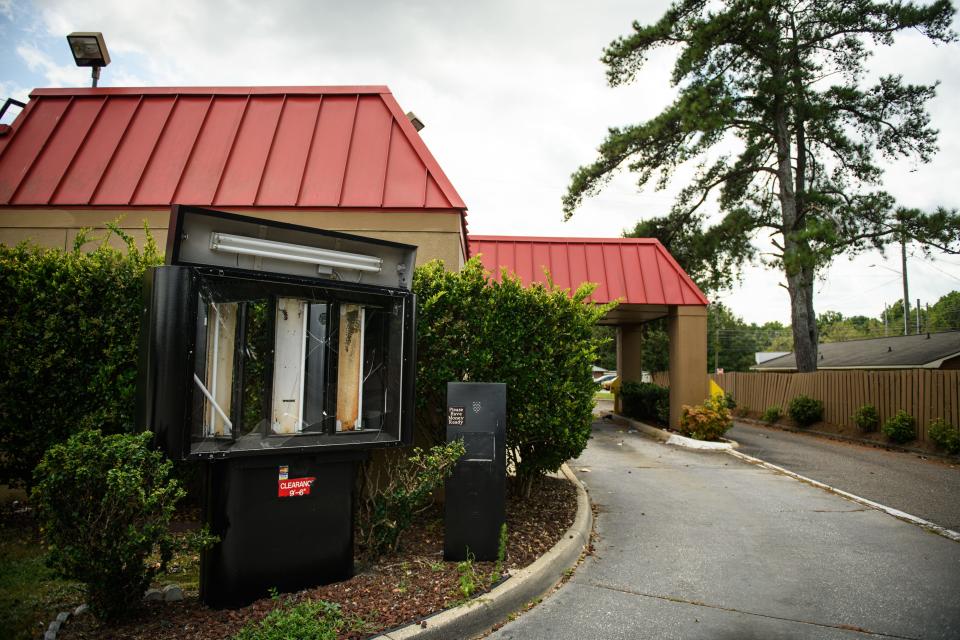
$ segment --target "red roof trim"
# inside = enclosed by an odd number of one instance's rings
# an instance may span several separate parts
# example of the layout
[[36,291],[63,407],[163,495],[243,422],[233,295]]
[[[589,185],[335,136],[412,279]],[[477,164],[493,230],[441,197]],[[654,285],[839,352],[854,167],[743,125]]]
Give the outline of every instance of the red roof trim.
[[515,243],[575,243],[579,244],[586,243],[609,244],[652,244],[663,246],[656,238],[614,238],[592,237],[545,237],[523,236],[485,235],[470,234],[469,239],[473,241],[499,241]]
[[479,255],[484,266],[497,281],[503,268],[515,274],[525,283],[546,282],[543,268],[550,270],[550,276],[558,288],[573,291],[585,282],[593,282],[598,285],[589,299],[597,303],[616,301],[628,304],[669,305],[707,305],[709,301],[658,240],[653,238],[589,238],[482,236],[470,235],[468,239],[470,255]]
[[35,97],[50,96],[65,97],[70,96],[169,95],[299,95],[348,94],[391,94],[389,87],[382,85],[359,85],[355,86],[264,86],[248,87],[228,86],[160,87],[109,87],[87,88],[36,88],[29,94],[31,98]]

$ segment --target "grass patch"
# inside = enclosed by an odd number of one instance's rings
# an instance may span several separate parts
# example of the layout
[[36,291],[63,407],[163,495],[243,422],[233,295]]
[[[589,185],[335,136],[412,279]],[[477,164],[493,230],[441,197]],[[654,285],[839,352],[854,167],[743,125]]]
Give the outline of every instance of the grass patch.
[[[31,520],[2,512],[0,516],[0,637],[12,640],[32,640],[43,635],[44,629],[59,611],[71,610],[85,601],[85,586],[81,583],[58,578],[45,564],[45,552],[35,537]],[[152,586],[159,587],[175,582],[186,591],[198,592],[199,588],[199,556],[186,550],[178,549],[168,567],[167,572],[156,576]]]
[[606,391],[598,391],[595,395],[595,400],[613,400],[614,396],[612,392]]
[[74,608],[83,601],[84,589],[82,584],[57,578],[45,564],[45,554],[39,543],[34,539],[31,525],[18,522],[12,522],[3,514],[4,521],[0,523],[0,628],[8,639],[15,640],[39,638],[47,625],[57,612]]

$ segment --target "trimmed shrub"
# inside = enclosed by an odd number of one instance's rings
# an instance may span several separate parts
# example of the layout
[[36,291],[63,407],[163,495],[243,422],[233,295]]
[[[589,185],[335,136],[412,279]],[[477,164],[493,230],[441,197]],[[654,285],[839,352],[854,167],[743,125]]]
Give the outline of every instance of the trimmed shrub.
[[130,237],[117,228],[112,230],[128,244],[123,253],[104,243],[91,253],[78,250],[89,238],[81,232],[71,253],[23,244],[14,247],[0,246],[0,437],[0,483],[29,486],[33,469],[52,444],[65,441],[70,435],[85,428],[97,428],[108,434],[127,431],[132,423],[137,363],[142,281],[145,268],[161,261],[152,239],[141,253]]
[[727,391],[728,392],[724,392],[724,399],[727,408],[731,410],[736,409],[737,405],[731,392]]
[[822,420],[823,416],[823,403],[804,395],[801,395],[794,398],[791,402],[788,409],[788,413],[791,419],[795,421],[800,427],[807,427]]
[[928,434],[931,441],[939,448],[951,454],[955,454],[960,453],[960,427],[954,426],[939,418],[930,423],[928,427]]
[[867,433],[876,431],[879,424],[879,415],[875,406],[871,404],[865,404],[855,411],[852,417],[853,421],[861,432]]
[[669,424],[669,388],[652,383],[634,382],[630,381],[622,384],[620,392],[623,412],[629,417],[639,420],[647,420],[662,424]]
[[339,605],[321,600],[308,600],[294,605],[289,601],[280,602],[278,606],[260,621],[249,623],[233,636],[233,640],[335,640],[345,623]]
[[520,490],[528,493],[536,476],[559,469],[563,462],[582,453],[589,437],[596,389],[590,371],[603,341],[594,337],[593,326],[614,305],[594,305],[586,301],[593,285],[582,286],[570,296],[567,291],[539,284],[524,287],[519,279],[504,273],[500,282],[491,279],[476,257],[457,272],[446,271],[441,261],[433,261],[415,270],[412,287],[418,298],[417,438],[421,444],[430,445],[445,441],[445,402],[447,381],[504,382],[507,386],[507,465],[516,469]]
[[892,441],[896,443],[904,443],[912,440],[916,437],[915,430],[915,419],[904,411],[900,410],[897,414],[887,420],[884,424],[882,428],[883,433]]
[[684,405],[679,423],[679,431],[684,435],[699,440],[719,440],[733,425],[732,417],[723,397],[716,397],[705,400],[704,404],[693,407]]
[[761,418],[763,422],[772,423],[770,424],[777,422],[782,416],[781,408],[778,406],[771,406],[766,409]]
[[432,505],[431,496],[452,472],[456,463],[465,452],[462,439],[442,445],[438,445],[425,452],[416,447],[412,455],[386,467],[385,482],[375,490],[373,494],[361,501],[359,519],[362,545],[368,554],[375,557],[398,549],[403,534],[410,526],[417,516]]
[[[175,541],[167,529],[176,503],[184,494],[177,481],[169,477],[172,464],[150,446],[150,433],[104,435],[94,429],[74,434],[64,443],[51,446],[35,470],[32,499],[49,553],[48,563],[59,575],[86,583],[88,603],[95,614],[104,619],[122,618],[142,604],[142,596],[154,576],[163,571],[172,554]],[[159,555],[159,563],[146,561],[153,554]]]

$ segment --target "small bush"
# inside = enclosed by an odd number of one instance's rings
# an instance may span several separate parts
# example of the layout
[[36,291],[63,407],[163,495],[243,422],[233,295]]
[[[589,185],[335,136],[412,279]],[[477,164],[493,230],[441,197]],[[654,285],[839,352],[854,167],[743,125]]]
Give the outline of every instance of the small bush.
[[896,443],[905,443],[915,438],[915,419],[904,411],[902,410],[895,415],[887,420],[884,424],[882,430],[885,435],[892,441]]
[[596,388],[590,373],[605,339],[595,336],[596,322],[615,305],[594,305],[587,300],[594,286],[585,284],[573,292],[536,283],[526,287],[519,278],[506,274],[495,281],[475,256],[458,271],[448,271],[440,261],[433,261],[415,269],[412,288],[417,297],[417,444],[428,446],[445,441],[447,382],[452,381],[505,382],[508,390],[506,435],[507,462],[521,481],[513,486],[526,495],[539,475],[558,470],[566,460],[577,457],[585,448],[590,435]]
[[629,381],[623,383],[621,387],[621,394],[622,410],[626,416],[639,420],[647,420],[662,424],[669,424],[669,388],[652,383],[646,383]]
[[946,451],[947,453],[954,454],[960,453],[960,427],[954,426],[939,418],[930,423],[928,427],[928,433],[931,440],[937,447]]
[[719,398],[708,398],[703,405],[694,407],[684,406],[680,418],[679,429],[682,434],[698,440],[717,440],[734,425],[724,398]]
[[771,406],[766,409],[761,418],[765,422],[772,424],[777,422],[782,416],[781,408],[778,406]]
[[361,503],[360,521],[361,541],[367,551],[372,557],[398,550],[402,536],[418,515],[431,506],[431,495],[452,472],[456,463],[465,452],[463,441],[458,441],[436,446],[425,452],[419,448],[415,448],[411,456],[389,466],[386,471],[386,481]]
[[795,421],[800,427],[806,427],[823,420],[823,403],[804,395],[801,395],[794,398],[791,402],[788,409],[788,413],[791,419]]
[[871,404],[865,404],[855,411],[852,417],[853,421],[861,432],[867,433],[876,431],[879,424],[879,415],[875,406]]
[[[144,592],[154,576],[163,571],[172,554],[175,541],[167,529],[176,503],[184,494],[178,483],[169,477],[172,463],[150,447],[151,433],[104,435],[94,429],[75,434],[64,443],[50,447],[35,471],[32,499],[38,514],[43,539],[48,546],[50,566],[60,575],[86,583],[88,603],[95,614],[104,619],[120,618],[139,607]],[[160,563],[147,562],[148,557],[156,552]]]
[[728,391],[724,393],[724,398],[727,408],[731,410],[736,409],[737,405],[732,394]]
[[339,605],[321,600],[312,600],[294,604],[282,601],[279,606],[260,621],[249,623],[233,636],[233,640],[335,640],[344,624],[344,620]]

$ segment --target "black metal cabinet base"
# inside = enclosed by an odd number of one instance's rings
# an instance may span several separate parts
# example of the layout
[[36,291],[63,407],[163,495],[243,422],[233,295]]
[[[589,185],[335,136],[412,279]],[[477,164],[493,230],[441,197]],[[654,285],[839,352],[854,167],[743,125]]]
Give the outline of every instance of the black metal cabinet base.
[[283,455],[229,459],[206,464],[204,503],[204,521],[221,541],[201,555],[201,600],[209,606],[219,608],[244,606],[268,595],[271,589],[288,592],[346,579],[353,575],[354,487],[358,463],[366,458],[366,453]]

